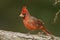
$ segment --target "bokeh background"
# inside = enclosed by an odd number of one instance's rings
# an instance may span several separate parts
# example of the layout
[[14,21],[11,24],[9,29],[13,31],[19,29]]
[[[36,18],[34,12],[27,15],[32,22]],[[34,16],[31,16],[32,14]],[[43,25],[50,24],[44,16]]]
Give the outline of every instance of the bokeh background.
[[[53,23],[54,18],[56,13],[57,13],[60,8],[60,4],[58,2],[58,4],[53,6],[54,2],[54,0],[0,0],[0,30],[5,30],[12,31],[16,32],[27,33],[29,30],[25,28],[22,22],[22,18],[19,17],[19,15],[21,12],[22,7],[23,7],[25,4],[28,10],[29,10],[30,14],[42,20],[44,20],[42,21],[46,24],[44,24],[47,29],[54,35],[56,36],[60,36],[60,14],[59,14],[57,19],[56,22],[57,23]],[[34,32],[35,34],[35,31]]]

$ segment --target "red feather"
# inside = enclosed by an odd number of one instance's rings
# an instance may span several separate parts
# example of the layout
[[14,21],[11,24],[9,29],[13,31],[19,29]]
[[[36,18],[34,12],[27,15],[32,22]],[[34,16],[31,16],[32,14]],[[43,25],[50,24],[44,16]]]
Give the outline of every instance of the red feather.
[[38,19],[30,15],[25,5],[22,9],[22,13],[20,14],[24,15],[24,17],[23,22],[26,28],[30,30],[36,30],[40,29],[41,30],[48,35],[51,34],[44,26],[42,22]]

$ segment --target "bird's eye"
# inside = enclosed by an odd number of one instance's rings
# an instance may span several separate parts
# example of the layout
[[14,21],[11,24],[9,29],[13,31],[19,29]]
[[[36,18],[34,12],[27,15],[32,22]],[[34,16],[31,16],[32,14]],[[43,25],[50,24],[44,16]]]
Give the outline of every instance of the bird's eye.
[[24,13],[23,15],[25,16],[27,14]]

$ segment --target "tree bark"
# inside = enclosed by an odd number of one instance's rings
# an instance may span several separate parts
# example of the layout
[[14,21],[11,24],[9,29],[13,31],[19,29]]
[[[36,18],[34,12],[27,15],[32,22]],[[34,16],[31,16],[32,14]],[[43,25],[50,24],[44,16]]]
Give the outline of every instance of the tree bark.
[[18,32],[14,32],[10,31],[0,30],[0,40],[60,40],[60,37],[57,37],[53,35],[49,35],[49,36],[42,34],[39,35],[35,34],[28,34],[30,35]]

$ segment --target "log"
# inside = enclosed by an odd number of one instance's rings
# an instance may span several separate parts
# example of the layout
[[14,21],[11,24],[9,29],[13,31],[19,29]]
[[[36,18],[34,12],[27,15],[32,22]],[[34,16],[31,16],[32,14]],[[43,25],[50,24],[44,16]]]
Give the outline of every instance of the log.
[[55,37],[57,36],[51,35],[47,36],[47,35],[40,33],[40,35],[34,34],[30,34],[28,35],[23,33],[10,31],[2,30],[0,30],[0,40],[60,40],[60,37]]

